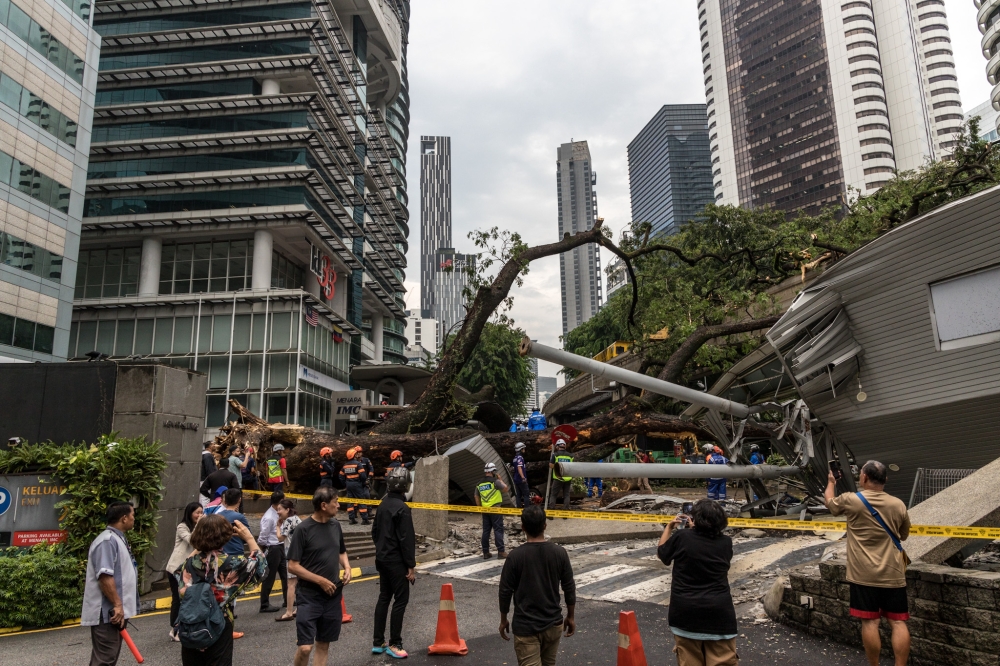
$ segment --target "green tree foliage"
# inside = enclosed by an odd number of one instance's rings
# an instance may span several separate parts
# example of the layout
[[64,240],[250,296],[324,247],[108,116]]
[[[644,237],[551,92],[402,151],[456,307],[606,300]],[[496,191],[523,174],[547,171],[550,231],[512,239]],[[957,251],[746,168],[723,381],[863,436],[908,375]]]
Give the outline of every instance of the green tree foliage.
[[[900,173],[874,194],[859,197],[856,192],[845,206],[815,216],[793,215],[774,210],[708,205],[698,219],[688,222],[677,234],[664,238],[650,238],[650,224],[635,223],[624,234],[619,248],[630,258],[635,270],[637,296],[634,315],[631,284],[616,291],[600,313],[565,336],[564,349],[589,357],[619,339],[636,341],[649,367],[656,371],[697,328],[774,316],[780,309],[772,288],[786,280],[820,269],[886,232],[934,208],[1000,183],[1000,147],[978,140],[978,122],[974,119],[964,132],[952,158],[930,164],[916,171]],[[680,379],[690,384],[700,379],[708,383],[763,340],[762,331],[723,337],[700,347],[685,367]],[[670,332],[667,341],[651,341],[648,336],[665,328]]]
[[62,551],[56,546],[37,546],[29,550],[13,548],[6,549],[0,557],[0,617],[0,628],[24,626],[35,627],[58,624],[65,620],[80,617],[82,603],[85,561]]
[[[502,323],[488,322],[472,354],[458,376],[458,384],[473,393],[477,393],[487,386],[493,386],[496,401],[512,416],[524,414],[524,403],[530,391],[532,376],[528,359],[520,357],[518,350],[520,342],[525,335],[524,331]],[[450,336],[441,350],[442,355],[455,337]]]

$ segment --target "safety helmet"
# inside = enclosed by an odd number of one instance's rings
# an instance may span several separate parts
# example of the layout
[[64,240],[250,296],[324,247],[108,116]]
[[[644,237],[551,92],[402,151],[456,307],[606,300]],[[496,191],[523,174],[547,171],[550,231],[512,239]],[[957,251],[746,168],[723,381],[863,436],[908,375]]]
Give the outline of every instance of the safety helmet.
[[750,450],[753,451],[758,451],[759,449],[759,445],[755,443],[750,445]]
[[409,489],[409,472],[403,467],[389,469],[386,475],[387,492],[404,493]]
[[565,448],[567,444],[565,440],[563,439],[557,439],[555,443],[556,448]]
[[393,450],[390,455],[390,459],[393,460],[401,459],[403,455],[401,451],[397,450]]
[[359,454],[363,452],[363,449],[361,445],[356,445],[354,448],[357,453]]
[[348,460],[353,460],[355,456],[357,450],[352,448],[347,451],[346,456]]
[[514,448],[515,452],[517,452],[522,451],[526,449],[526,445],[522,442],[519,442],[515,444]]
[[709,444],[704,444],[702,447],[702,451],[706,454],[712,453],[714,449],[713,445]]
[[285,447],[281,444],[276,444],[272,447],[272,451],[275,452],[283,451]]
[[321,457],[324,457],[333,453],[333,452],[332,448],[328,447],[325,447],[321,448],[320,453]]
[[718,446],[714,446],[713,448],[713,452],[718,454],[722,454],[723,453],[722,449]]
[[495,464],[491,462],[485,465],[484,470],[485,473],[494,473],[497,469]]

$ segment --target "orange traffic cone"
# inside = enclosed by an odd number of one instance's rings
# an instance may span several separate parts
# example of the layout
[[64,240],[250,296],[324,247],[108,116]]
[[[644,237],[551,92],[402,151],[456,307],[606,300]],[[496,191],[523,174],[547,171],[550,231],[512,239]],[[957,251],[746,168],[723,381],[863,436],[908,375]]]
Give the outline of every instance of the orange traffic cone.
[[350,623],[353,619],[352,615],[347,613],[346,606],[344,600],[343,595],[341,596],[342,618],[342,624]]
[[455,604],[452,584],[447,583],[442,585],[438,618],[437,623],[435,641],[428,649],[429,654],[464,655],[469,652],[465,641],[459,637]]
[[634,611],[621,611],[619,621],[617,666],[648,666]]

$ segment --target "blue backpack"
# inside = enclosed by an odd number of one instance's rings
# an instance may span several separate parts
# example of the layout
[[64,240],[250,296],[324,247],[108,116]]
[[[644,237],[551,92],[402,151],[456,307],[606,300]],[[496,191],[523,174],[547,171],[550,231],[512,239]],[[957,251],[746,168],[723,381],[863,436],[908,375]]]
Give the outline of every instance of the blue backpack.
[[183,647],[200,650],[210,647],[221,637],[225,629],[225,618],[221,607],[215,597],[214,590],[204,577],[191,566],[189,560],[184,566],[192,575],[201,579],[187,587],[180,605],[177,624],[178,636]]

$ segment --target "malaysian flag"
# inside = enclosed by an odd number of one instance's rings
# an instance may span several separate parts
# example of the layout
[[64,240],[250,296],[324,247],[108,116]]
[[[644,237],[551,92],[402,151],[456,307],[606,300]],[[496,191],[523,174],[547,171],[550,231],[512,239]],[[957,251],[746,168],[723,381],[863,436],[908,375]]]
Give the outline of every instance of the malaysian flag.
[[316,327],[319,322],[319,317],[317,311],[307,305],[305,315],[306,320],[311,326]]

